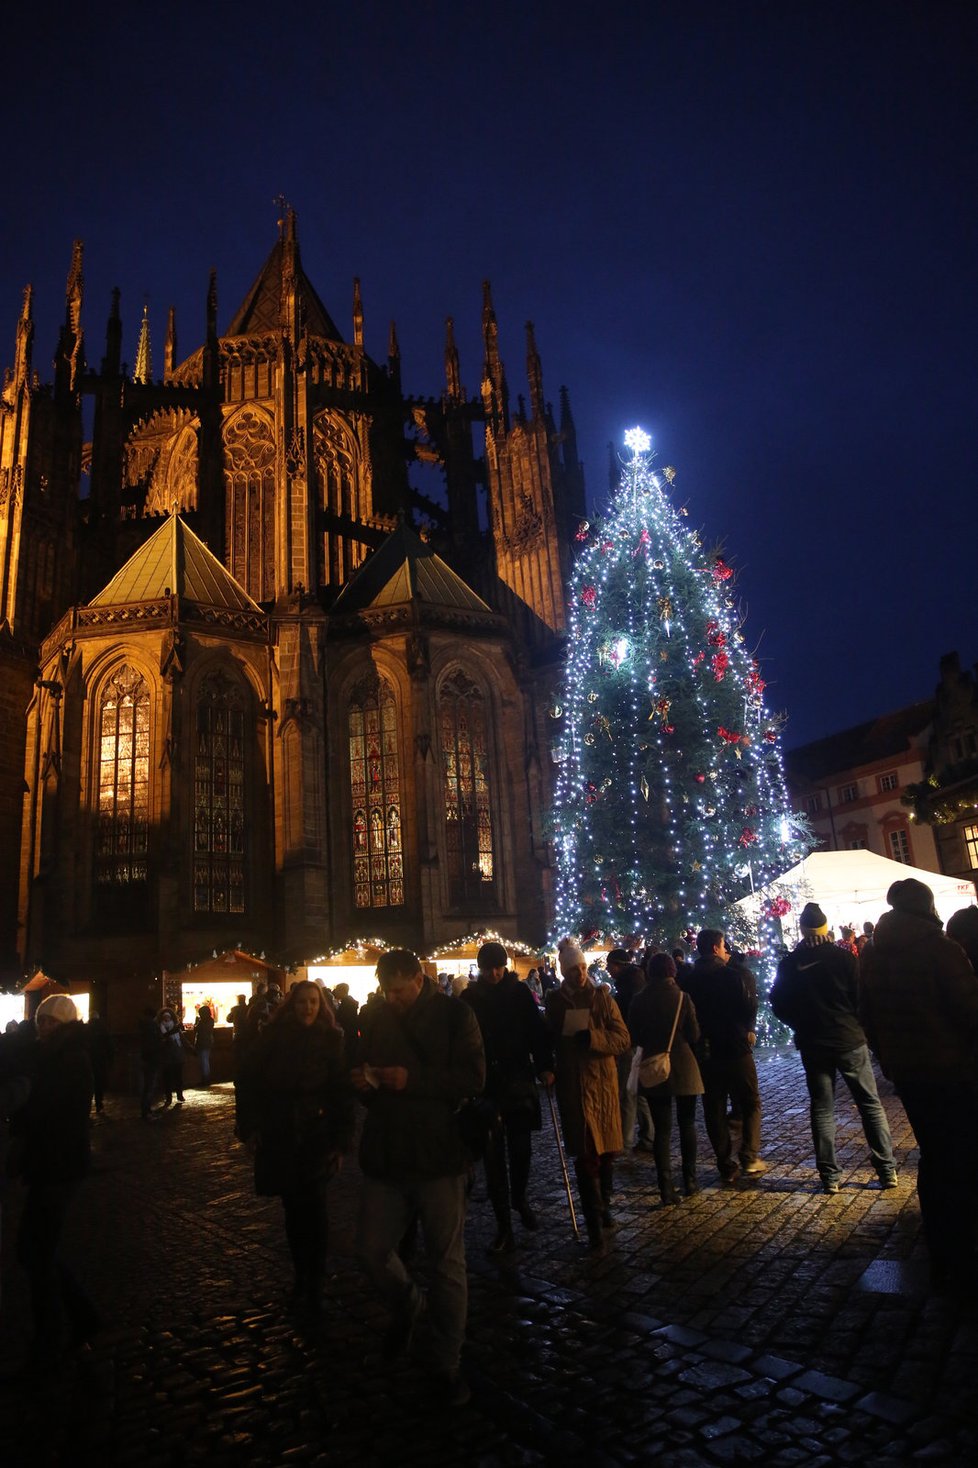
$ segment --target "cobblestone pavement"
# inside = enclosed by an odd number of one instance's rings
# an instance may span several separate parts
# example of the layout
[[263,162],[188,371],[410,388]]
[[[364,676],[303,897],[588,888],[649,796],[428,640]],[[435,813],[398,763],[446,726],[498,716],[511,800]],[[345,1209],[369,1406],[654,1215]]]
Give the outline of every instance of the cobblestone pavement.
[[800,1062],[793,1052],[760,1055],[767,1174],[748,1185],[722,1190],[701,1137],[701,1194],[669,1209],[659,1206],[650,1157],[620,1163],[615,1204],[618,1226],[605,1257],[591,1258],[572,1237],[552,1133],[536,1139],[533,1193],[543,1223],[537,1234],[519,1233],[518,1252],[498,1266],[484,1252],[494,1227],[482,1187],[477,1186],[467,1223],[471,1289],[466,1370],[474,1390],[471,1406],[452,1410],[430,1402],[421,1336],[411,1361],[387,1367],[378,1349],[385,1322],[353,1258],[357,1172],[350,1163],[334,1186],[330,1305],[318,1339],[301,1333],[285,1309],[288,1269],[278,1201],[254,1198],[248,1158],[233,1141],[230,1087],[189,1093],[187,1106],[141,1124],[133,1098],[112,1098],[93,1128],[96,1167],[75,1205],[67,1246],[109,1321],[90,1358],[53,1363],[40,1380],[16,1373],[28,1345],[24,1282],[11,1256],[19,1197],[10,1190],[5,1213],[0,1459],[9,1468],[31,1465],[325,1464],[400,1465],[658,1464],[666,1468],[757,1462],[767,1464],[978,1463],[978,1312],[927,1293],[916,1200],[913,1138],[898,1102],[882,1087],[900,1166],[899,1189],[880,1192],[849,1097],[838,1101],[842,1191],[832,1198],[817,1190]]

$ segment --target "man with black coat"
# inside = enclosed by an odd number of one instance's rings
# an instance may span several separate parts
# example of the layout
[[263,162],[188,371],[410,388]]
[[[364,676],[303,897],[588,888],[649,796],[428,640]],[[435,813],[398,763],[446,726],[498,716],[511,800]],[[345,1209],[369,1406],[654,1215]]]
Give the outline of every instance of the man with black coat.
[[[757,995],[754,975],[731,955],[723,931],[706,929],[697,934],[697,959],[683,985],[693,1001],[701,1031],[699,1061],[704,1087],[703,1105],[706,1128],[724,1184],[733,1185],[741,1172],[756,1176],[766,1171],[766,1164],[759,1158],[761,1111],[757,1074],[752,1052],[756,1036]],[[728,1096],[741,1119],[740,1168],[734,1156],[727,1113]]]
[[482,1036],[486,1057],[486,1096],[497,1102],[502,1124],[488,1139],[484,1156],[487,1189],[497,1222],[497,1235],[489,1247],[489,1253],[507,1253],[514,1248],[510,1209],[516,1209],[525,1228],[535,1231],[539,1222],[526,1197],[531,1161],[531,1131],[540,1129],[542,1116],[535,1078],[549,1086],[553,1084],[553,1044],[550,1031],[529,989],[507,968],[508,956],[501,942],[485,943],[477,955],[479,978],[462,992],[460,999],[474,1011]]
[[431,1329],[433,1380],[441,1405],[460,1406],[472,1395],[459,1368],[467,1314],[467,1281],[464,1242],[466,1183],[470,1162],[461,1138],[457,1113],[460,1102],[481,1092],[485,1082],[485,1061],[480,1031],[472,1009],[444,993],[424,973],[415,953],[395,949],[381,955],[376,972],[384,998],[370,1006],[361,1026],[360,1061],[351,1078],[367,1109],[359,1150],[363,1179],[358,1230],[360,1260],[393,1311],[383,1349],[388,1360],[407,1351],[426,1298],[405,1268],[397,1248],[415,1216],[420,1220],[431,1281],[426,1303]]
[[879,1098],[865,1033],[858,1018],[859,996],[858,962],[853,953],[828,941],[828,921],[817,904],[808,902],[800,916],[801,943],[781,959],[769,998],[774,1015],[792,1028],[805,1071],[817,1168],[826,1194],[838,1194],[840,1171],[836,1157],[834,1100],[837,1075],[841,1075],[859,1111],[874,1167],[884,1190],[898,1185],[889,1127]]

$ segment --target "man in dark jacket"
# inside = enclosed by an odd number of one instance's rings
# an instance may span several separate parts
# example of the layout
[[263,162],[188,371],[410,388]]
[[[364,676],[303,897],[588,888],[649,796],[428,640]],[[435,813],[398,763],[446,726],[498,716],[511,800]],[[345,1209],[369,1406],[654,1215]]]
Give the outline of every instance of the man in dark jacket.
[[817,1168],[826,1194],[838,1194],[840,1171],[836,1157],[834,1101],[837,1074],[842,1076],[858,1109],[874,1167],[883,1188],[896,1188],[897,1176],[887,1119],[880,1103],[865,1034],[858,1018],[858,962],[851,952],[829,942],[827,918],[815,903],[808,903],[800,914],[801,943],[781,960],[769,999],[774,1014],[794,1030],[806,1077]]
[[368,1110],[359,1147],[363,1182],[358,1233],[360,1260],[394,1311],[384,1353],[389,1359],[407,1350],[426,1299],[408,1273],[396,1249],[414,1217],[420,1219],[431,1276],[429,1306],[435,1378],[442,1404],[456,1406],[469,1401],[470,1391],[459,1369],[467,1312],[467,1284],[464,1246],[465,1184],[470,1162],[462,1144],[456,1112],[461,1101],[483,1091],[486,1065],[479,1028],[473,1010],[441,992],[423,972],[417,956],[403,949],[382,954],[376,972],[385,999],[370,1009],[369,1021],[362,1026],[360,1061],[351,1078]]
[[960,945],[944,936],[930,888],[914,877],[892,883],[886,898],[892,909],[881,917],[861,960],[861,1017],[869,1042],[886,1076],[893,1081],[914,1132],[919,1150],[917,1185],[924,1234],[935,1287],[973,1296],[978,1286],[974,1243],[978,1221],[978,1090],[975,1067],[978,1050],[978,979]]
[[63,1344],[63,1330],[66,1316],[69,1346],[83,1346],[98,1329],[99,1321],[94,1305],[62,1258],[60,1244],[68,1209],[77,1187],[88,1172],[90,1159],[89,1122],[93,1083],[85,1029],[69,996],[59,994],[47,997],[34,1014],[38,1037],[32,1060],[30,1093],[25,1105],[12,1117],[11,1132],[19,1158],[16,1168],[27,1189],[17,1240],[17,1254],[28,1275],[35,1331],[34,1350],[38,1362],[50,1366]]
[[[652,1151],[652,1121],[647,1101],[644,1097],[628,1092],[627,1083],[634,1053],[634,1046],[616,1058],[625,1156],[640,1149]],[[614,985],[616,1002],[626,1026],[632,1001],[646,986],[645,974],[625,948],[611,950],[606,960],[607,969]],[[638,1125],[638,1134],[636,1138],[636,1121]]]
[[[721,930],[702,930],[697,937],[698,957],[684,985],[694,1004],[701,1031],[699,1059],[704,1088],[703,1107],[707,1132],[715,1153],[722,1180],[732,1186],[742,1169],[747,1176],[766,1172],[766,1164],[759,1159],[761,1111],[758,1083],[753,1054],[757,1008],[756,984],[752,973],[733,958]],[[742,1119],[740,1169],[734,1157],[727,1114],[728,1096]]]
[[541,1129],[541,1112],[535,1077],[548,1086],[553,1085],[553,1044],[548,1027],[529,989],[507,968],[508,956],[501,942],[488,942],[481,947],[476,958],[480,977],[463,991],[459,998],[474,1011],[482,1035],[486,1058],[486,1096],[497,1102],[502,1124],[488,1139],[484,1156],[487,1190],[497,1220],[497,1235],[489,1247],[491,1254],[511,1251],[514,1246],[510,1209],[516,1209],[526,1229],[535,1230],[539,1222],[526,1196],[531,1160],[531,1131]]
[[349,984],[342,982],[336,985],[333,991],[337,1023],[343,1032],[346,1054],[352,1065],[357,1053],[358,1037],[358,1002],[350,995]]

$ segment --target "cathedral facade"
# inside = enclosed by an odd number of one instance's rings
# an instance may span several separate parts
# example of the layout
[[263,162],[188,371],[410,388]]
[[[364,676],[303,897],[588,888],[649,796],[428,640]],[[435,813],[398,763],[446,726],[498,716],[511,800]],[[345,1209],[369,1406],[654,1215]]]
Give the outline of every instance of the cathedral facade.
[[[566,391],[554,420],[531,327],[527,327],[528,400],[511,409],[488,285],[483,298],[484,362],[479,396],[465,395],[450,320],[447,324],[444,386],[437,398],[405,395],[394,327],[383,366],[365,354],[360,283],[354,282],[350,339],[339,331],[302,268],[295,218],[290,212],[252,288],[222,335],[212,276],[202,346],[181,361],[171,311],[161,380],[153,380],[145,318],[133,372],[123,367],[119,294],[112,300],[99,370],[85,356],[81,246],[73,254],[52,382],[41,383],[32,368],[32,298],[27,288],[0,407],[0,799],[0,948],[7,973],[41,966],[62,979],[93,982],[114,1028],[125,1027],[148,978],[231,947],[299,963],[365,936],[422,950],[485,927],[538,943],[551,921],[548,813],[552,790],[548,718],[564,635],[564,590],[574,533],[584,512],[584,484]],[[433,498],[411,485],[413,463],[437,466],[443,491]]]

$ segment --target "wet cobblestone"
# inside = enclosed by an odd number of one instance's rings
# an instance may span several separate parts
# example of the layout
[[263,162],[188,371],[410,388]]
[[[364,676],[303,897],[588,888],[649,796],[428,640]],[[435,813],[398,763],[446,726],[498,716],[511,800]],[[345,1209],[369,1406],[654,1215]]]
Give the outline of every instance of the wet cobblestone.
[[248,1158],[232,1141],[230,1090],[188,1093],[188,1105],[143,1125],[132,1098],[112,1097],[93,1130],[97,1164],[76,1205],[66,1246],[108,1318],[90,1359],[60,1362],[38,1380],[17,1375],[28,1345],[24,1283],[11,1258],[19,1198],[9,1192],[3,1226],[4,1288],[0,1362],[4,1468],[44,1465],[209,1465],[444,1465],[491,1468],[551,1463],[600,1465],[841,1464],[868,1460],[964,1464],[976,1461],[978,1317],[926,1293],[913,1184],[916,1155],[903,1111],[883,1086],[900,1167],[900,1187],[884,1194],[876,1186],[856,1113],[839,1101],[842,1192],[829,1199],[817,1189],[798,1057],[777,1053],[760,1057],[768,1174],[736,1189],[720,1189],[702,1138],[702,1193],[672,1209],[659,1206],[650,1157],[621,1164],[614,1207],[619,1224],[605,1257],[592,1260],[572,1238],[552,1137],[540,1134],[534,1182],[542,1229],[518,1235],[519,1251],[498,1265],[484,1255],[494,1224],[479,1186],[467,1226],[472,1297],[466,1367],[474,1392],[471,1406],[451,1412],[431,1407],[422,1351],[393,1369],[383,1365],[378,1344],[386,1321],[354,1264],[356,1168],[349,1164],[335,1184],[328,1319],[315,1339],[298,1330],[284,1307],[288,1273],[278,1202],[254,1198]]

